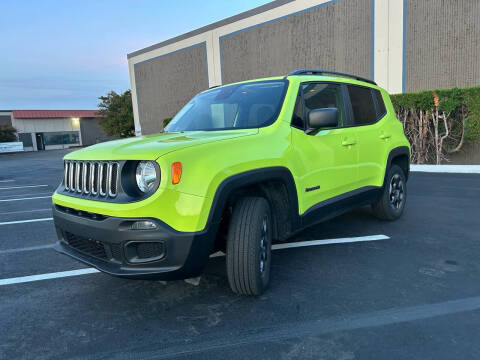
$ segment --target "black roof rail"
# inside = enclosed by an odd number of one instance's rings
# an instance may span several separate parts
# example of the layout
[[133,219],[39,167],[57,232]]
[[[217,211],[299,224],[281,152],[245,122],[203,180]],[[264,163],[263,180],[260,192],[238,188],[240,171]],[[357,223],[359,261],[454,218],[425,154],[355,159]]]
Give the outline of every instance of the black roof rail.
[[297,75],[332,75],[336,76],[352,78],[361,81],[369,83],[374,85],[378,85],[372,80],[360,77],[355,75],[344,73],[326,70],[318,69],[298,69],[288,74],[288,76]]

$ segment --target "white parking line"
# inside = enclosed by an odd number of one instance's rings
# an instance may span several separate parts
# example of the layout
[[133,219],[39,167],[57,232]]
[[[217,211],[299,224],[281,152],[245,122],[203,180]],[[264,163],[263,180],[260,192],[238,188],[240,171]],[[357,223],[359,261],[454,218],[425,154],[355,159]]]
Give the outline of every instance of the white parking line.
[[48,244],[50,245],[44,245],[34,246],[22,248],[17,248],[2,250],[0,250],[0,255],[5,254],[15,253],[22,252],[37,250],[48,249],[53,247],[54,245],[52,244]]
[[18,186],[6,187],[1,187],[0,190],[18,189],[27,188],[43,187],[47,187],[49,185],[26,185],[22,186]]
[[37,219],[23,220],[18,221],[2,222],[0,222],[0,226],[4,225],[8,225],[24,223],[39,222],[46,221],[50,221],[54,219],[52,218],[41,218]]
[[98,273],[99,271],[93,268],[87,268],[83,269],[51,273],[28,276],[11,278],[7,279],[0,279],[0,286],[5,285],[15,284],[29,282],[44,280],[50,279],[67,277],[76,276],[94,273]]
[[[390,239],[390,237],[383,235],[373,235],[371,236],[355,237],[319,240],[296,242],[281,244],[276,244],[272,246],[273,250],[298,247],[313,246],[330,244],[343,243],[359,242],[383,240]],[[84,269],[35,275],[14,278],[0,279],[0,286],[5,285],[14,284],[37,281],[50,279],[68,277],[100,272],[96,269],[92,268],[86,268]],[[17,249],[13,249],[0,251],[0,253],[17,252],[21,251],[36,250],[41,247],[30,247],[32,248]],[[209,256],[212,258],[226,255],[220,251]],[[41,248],[46,248],[54,245],[45,245]]]
[[342,238],[321,240],[317,240],[297,242],[276,244],[272,245],[272,250],[276,250],[290,248],[311,246],[322,245],[335,244],[357,242],[373,241],[391,239],[385,235],[371,235],[373,236],[356,237]]
[[12,214],[27,213],[43,211],[51,211],[51,208],[43,208],[43,209],[25,210],[20,211],[16,211],[6,212],[0,213],[0,215],[8,215]]
[[[390,237],[383,235],[373,235],[369,236],[342,238],[331,239],[317,240],[295,242],[276,244],[272,245],[272,250],[277,250],[289,248],[293,248],[311,246],[315,246],[333,244],[347,243],[358,242],[373,241],[390,239]],[[225,256],[225,254],[221,250],[210,255],[211,258]]]
[[4,199],[0,200],[0,202],[9,202],[14,201],[29,200],[38,199],[51,198],[51,196],[40,196],[38,197],[34,197],[22,198],[8,199]]
[[0,182],[14,182],[14,180],[0,180]]
[[4,199],[15,198],[23,197],[28,196],[43,196],[52,195],[52,192],[48,191],[48,192],[30,193],[21,194],[7,195],[0,195],[0,198]]

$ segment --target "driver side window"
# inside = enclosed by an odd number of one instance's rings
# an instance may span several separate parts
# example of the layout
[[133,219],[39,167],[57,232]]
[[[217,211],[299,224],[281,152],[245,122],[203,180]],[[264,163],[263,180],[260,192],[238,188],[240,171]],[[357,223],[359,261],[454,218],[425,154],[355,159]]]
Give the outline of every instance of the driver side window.
[[301,85],[294,111],[292,119],[292,126],[303,129],[306,129],[306,119],[310,111],[314,109],[325,108],[337,108],[339,117],[339,123],[338,127],[342,127],[345,122],[345,115],[342,90],[340,84],[326,83],[307,83]]

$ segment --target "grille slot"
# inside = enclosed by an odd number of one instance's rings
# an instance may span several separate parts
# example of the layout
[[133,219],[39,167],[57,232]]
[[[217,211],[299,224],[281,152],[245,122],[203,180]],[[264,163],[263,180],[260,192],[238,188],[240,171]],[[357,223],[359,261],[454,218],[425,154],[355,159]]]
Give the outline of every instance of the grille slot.
[[112,258],[116,260],[121,262],[122,260],[121,250],[121,246],[118,244],[112,244],[110,248],[112,256]]
[[81,194],[88,196],[101,197],[116,197],[118,192],[119,162],[101,161],[97,162],[83,161],[64,161],[64,189],[69,192]]
[[103,243],[97,242],[94,240],[81,236],[76,235],[69,232],[65,231],[64,236],[65,241],[72,247],[81,252],[100,259],[107,260],[107,255]]

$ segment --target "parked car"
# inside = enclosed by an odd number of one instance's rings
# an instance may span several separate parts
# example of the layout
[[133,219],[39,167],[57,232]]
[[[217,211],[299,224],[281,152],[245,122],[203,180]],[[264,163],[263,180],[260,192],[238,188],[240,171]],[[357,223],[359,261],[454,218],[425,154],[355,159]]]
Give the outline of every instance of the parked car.
[[212,88],[197,95],[175,116],[162,133],[102,143],[67,154],[64,159],[64,179],[53,196],[54,221],[58,236],[57,250],[111,275],[139,279],[182,279],[200,275],[211,254],[217,251],[226,251],[227,276],[232,290],[238,294],[259,295],[267,288],[270,275],[272,242],[283,242],[302,229],[360,206],[371,204],[374,214],[382,220],[395,220],[401,216],[405,206],[410,158],[410,146],[397,119],[388,94],[372,81],[352,75],[319,70],[297,70],[285,76],[243,82]]

